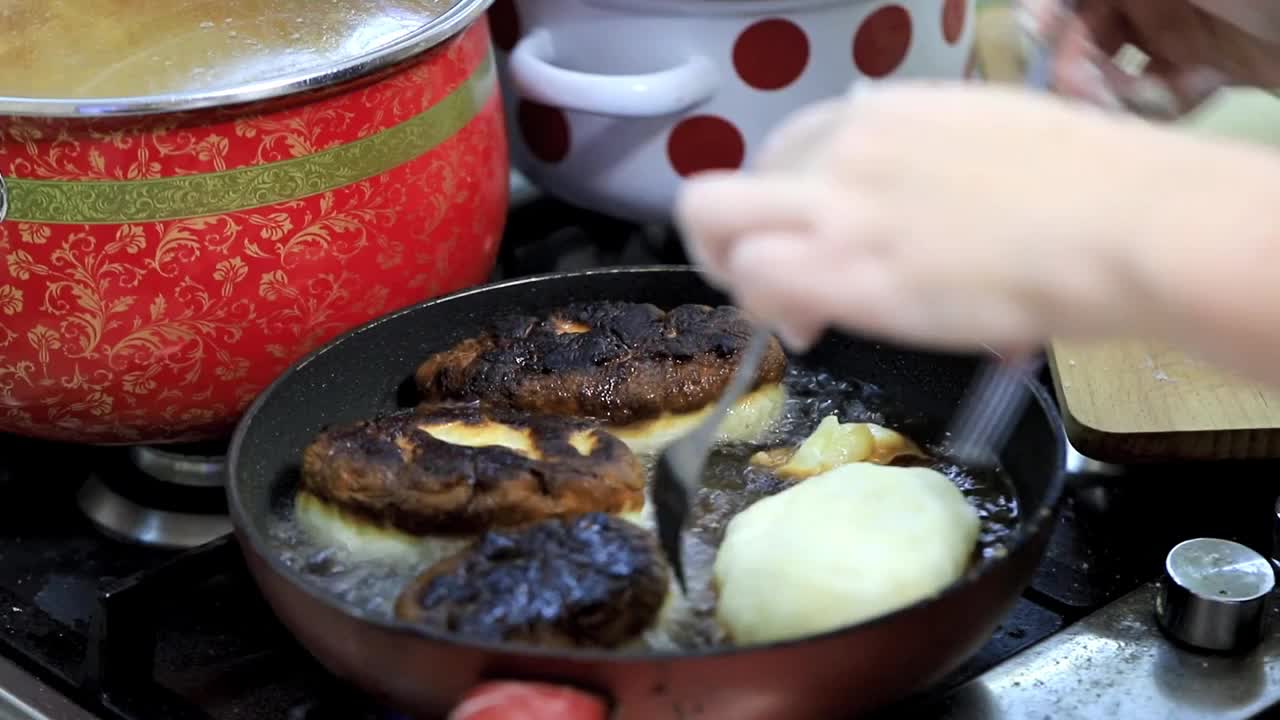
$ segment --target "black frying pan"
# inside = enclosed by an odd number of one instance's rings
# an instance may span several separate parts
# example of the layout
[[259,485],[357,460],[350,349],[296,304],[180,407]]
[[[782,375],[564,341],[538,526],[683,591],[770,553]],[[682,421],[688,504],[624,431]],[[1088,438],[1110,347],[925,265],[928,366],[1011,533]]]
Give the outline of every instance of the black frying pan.
[[[803,640],[753,648],[626,656],[597,651],[556,651],[471,642],[381,620],[315,589],[270,551],[267,536],[270,517],[290,506],[301,451],[324,426],[358,420],[414,404],[411,373],[426,356],[477,332],[489,318],[514,310],[531,313],[576,301],[603,299],[649,302],[665,308],[685,303],[722,304],[726,300],[688,268],[648,267],[541,276],[465,291],[386,316],[340,338],[296,364],[260,396],[237,427],[229,454],[229,501],[232,518],[249,567],[274,610],[296,636],[330,670],[400,710],[425,720],[443,716],[468,689],[486,678],[542,679],[574,684],[606,694],[616,703],[616,717],[625,720],[704,718],[815,720],[849,716],[898,699],[935,681],[976,652],[1025,588],[1044,550],[1064,483],[1065,444],[1059,420],[1047,393],[1039,385],[1002,458],[1020,504],[1022,521],[1008,544],[1009,553],[937,597],[867,623]],[[925,442],[936,437],[955,410],[976,369],[978,359],[910,351],[834,335],[803,359],[842,378],[873,384],[884,390],[886,424]]]

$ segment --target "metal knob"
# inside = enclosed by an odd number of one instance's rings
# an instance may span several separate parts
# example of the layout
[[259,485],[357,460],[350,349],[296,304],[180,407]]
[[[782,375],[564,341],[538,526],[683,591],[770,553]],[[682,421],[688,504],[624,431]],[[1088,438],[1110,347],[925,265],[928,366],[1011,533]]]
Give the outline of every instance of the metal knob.
[[1159,625],[1169,636],[1190,647],[1217,652],[1234,652],[1243,650],[1258,642],[1262,635],[1269,595],[1275,586],[1276,576],[1270,560],[1240,543],[1214,538],[1199,538],[1182,542],[1173,548],[1166,558],[1164,574],[1156,600],[1156,614]]

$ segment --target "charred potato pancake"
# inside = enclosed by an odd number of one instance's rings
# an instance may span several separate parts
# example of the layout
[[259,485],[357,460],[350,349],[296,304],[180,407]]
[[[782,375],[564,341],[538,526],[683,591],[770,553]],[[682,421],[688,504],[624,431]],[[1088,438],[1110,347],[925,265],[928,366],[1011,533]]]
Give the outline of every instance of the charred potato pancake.
[[643,467],[626,445],[591,422],[553,416],[524,414],[469,405],[451,405],[426,408],[326,430],[303,452],[299,509],[311,515],[325,511],[347,523],[368,526],[408,536],[473,535],[494,527],[508,527],[549,518],[592,512],[621,513],[638,512],[645,506]]
[[434,565],[407,586],[396,601],[396,616],[403,621],[478,639],[534,644],[539,646],[615,648],[634,642],[658,619],[668,594],[669,572],[652,534],[626,521],[595,512],[573,518],[552,519],[521,528],[490,531],[461,552]]
[[[543,316],[512,316],[501,319],[489,330],[430,357],[418,368],[415,378],[424,402],[479,401],[510,409],[598,419],[635,449],[680,434],[707,412],[728,384],[749,341],[753,327],[737,308],[683,305],[666,312],[649,303],[595,302],[570,305]],[[776,338],[765,355],[752,393],[742,400],[721,432],[737,440],[753,439],[781,413],[783,396],[781,385],[788,361]]]

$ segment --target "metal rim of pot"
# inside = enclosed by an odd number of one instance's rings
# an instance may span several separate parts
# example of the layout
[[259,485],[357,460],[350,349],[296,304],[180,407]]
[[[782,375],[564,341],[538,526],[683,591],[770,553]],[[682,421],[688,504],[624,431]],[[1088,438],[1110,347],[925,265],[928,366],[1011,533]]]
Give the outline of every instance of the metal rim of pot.
[[165,114],[236,105],[276,98],[342,83],[362,77],[428,50],[460,32],[483,14],[495,0],[459,0],[452,7],[416,30],[377,48],[341,61],[240,85],[184,93],[96,98],[43,98],[0,95],[0,115],[51,118],[84,118]]

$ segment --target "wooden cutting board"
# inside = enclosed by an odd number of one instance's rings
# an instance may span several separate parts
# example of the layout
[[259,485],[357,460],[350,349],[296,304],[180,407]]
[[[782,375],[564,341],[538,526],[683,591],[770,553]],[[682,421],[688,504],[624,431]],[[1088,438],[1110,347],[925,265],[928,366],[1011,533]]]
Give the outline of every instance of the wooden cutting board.
[[1058,397],[1070,441],[1080,453],[1103,462],[1126,463],[1152,461],[1280,458],[1280,390],[1245,381],[1185,353],[1155,343],[1134,341],[1097,344],[1053,342],[1049,356]]
[[[1240,379],[1175,350],[1152,343],[1135,341],[1090,345],[1055,342],[1050,349],[1051,365],[1068,434],[1076,450],[1099,461],[1118,463],[1150,461],[1280,458],[1280,389],[1269,389]],[[1280,146],[1280,101],[1268,94],[1233,91],[1217,97],[1183,123],[1191,130],[1218,133]],[[988,82],[1021,84],[1025,65],[1016,17],[1009,0],[980,0],[976,46],[979,67]]]

